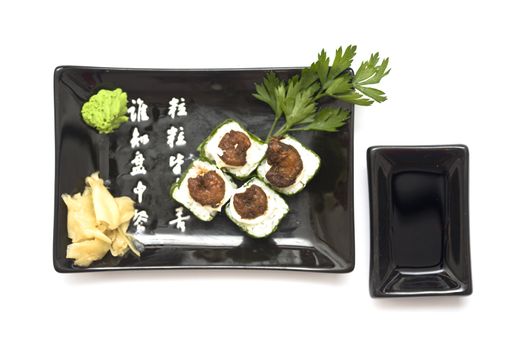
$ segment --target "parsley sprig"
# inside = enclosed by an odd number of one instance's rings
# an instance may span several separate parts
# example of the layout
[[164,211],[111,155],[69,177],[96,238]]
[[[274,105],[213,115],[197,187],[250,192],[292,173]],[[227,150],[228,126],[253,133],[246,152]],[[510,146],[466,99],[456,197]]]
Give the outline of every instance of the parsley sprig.
[[[286,81],[280,80],[274,72],[270,72],[266,75],[261,84],[255,84],[256,92],[253,96],[263,102],[267,103],[274,112],[275,117],[267,137],[267,141],[273,136],[283,135],[290,131],[299,131],[312,130],[334,132],[344,125],[349,116],[349,111],[342,108],[324,107],[319,109],[318,100],[326,97],[358,105],[368,106],[376,102],[384,102],[387,98],[384,92],[369,85],[378,84],[390,71],[388,68],[389,58],[381,60],[378,53],[372,54],[367,61],[362,62],[355,74],[351,75],[350,68],[356,53],[356,46],[350,45],[344,51],[341,47],[337,49],[332,65],[324,49],[319,53],[317,61],[302,70],[299,75],[295,75]],[[284,115],[285,121],[281,127],[276,131],[277,125]]]

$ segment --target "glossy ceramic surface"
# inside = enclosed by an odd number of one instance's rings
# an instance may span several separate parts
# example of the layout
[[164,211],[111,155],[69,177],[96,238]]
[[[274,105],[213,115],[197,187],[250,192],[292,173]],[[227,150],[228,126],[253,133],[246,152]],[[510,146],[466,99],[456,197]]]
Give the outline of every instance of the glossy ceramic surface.
[[413,146],[397,147],[379,146],[369,148],[367,156],[370,199],[371,239],[370,291],[372,297],[471,294],[472,290],[469,237],[468,180],[468,148],[462,145],[449,146]]
[[[54,240],[53,258],[55,269],[60,272],[96,271],[118,269],[177,268],[229,268],[284,269],[330,272],[350,272],[354,266],[353,179],[353,110],[347,127],[335,134],[311,132],[293,135],[319,154],[322,160],[320,171],[304,191],[295,196],[286,198],[291,210],[281,223],[277,232],[268,239],[253,239],[245,236],[223,213],[207,224],[191,216],[184,234],[168,224],[174,218],[176,203],[168,196],[169,188],[176,178],[168,164],[170,156],[180,151],[187,156],[196,155],[196,147],[218,123],[228,118],[238,119],[257,135],[266,136],[273,118],[269,107],[253,98],[254,82],[261,82],[268,69],[234,70],[174,70],[114,69],[79,67],[58,67],[54,74],[55,96],[56,168]],[[65,258],[68,242],[66,226],[67,210],[59,195],[63,193],[75,193],[84,189],[84,178],[98,169],[114,195],[134,196],[132,190],[140,178],[148,188],[139,209],[146,209],[150,217],[146,232],[140,239],[146,246],[140,259],[129,253],[120,259],[109,255],[87,268],[78,268]],[[139,98],[148,104],[149,121],[137,124],[126,123],[114,133],[107,136],[100,135],[81,121],[80,111],[82,104],[101,88],[113,89],[119,87],[128,93],[129,100]],[[134,126],[149,134],[150,143],[143,147],[148,174],[142,177],[129,175],[133,153],[129,143]],[[166,145],[166,130],[172,125],[184,127],[187,144],[181,148],[171,149]],[[172,97],[185,97],[188,116],[175,120],[168,116],[168,103]],[[296,69],[274,69],[283,79],[299,71]]]

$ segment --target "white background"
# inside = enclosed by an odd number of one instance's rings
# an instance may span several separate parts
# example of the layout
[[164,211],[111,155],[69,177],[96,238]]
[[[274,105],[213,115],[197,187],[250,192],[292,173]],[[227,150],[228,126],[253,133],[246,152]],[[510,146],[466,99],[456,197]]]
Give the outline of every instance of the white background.
[[[77,5],[71,1],[53,4],[49,1],[3,1],[0,6],[1,175],[1,210],[0,349],[39,347],[58,349],[137,348],[212,349],[315,349],[369,348],[410,349],[487,348],[524,349],[523,249],[525,244],[524,213],[523,99],[525,22],[519,1],[356,1],[285,2],[268,0],[235,4],[225,1],[164,3],[151,0],[113,4],[106,0]],[[392,72],[381,86],[390,98],[385,104],[356,108],[355,139],[355,196],[356,268],[352,273],[340,275],[282,272],[234,271],[165,271],[65,275],[54,272],[51,259],[53,211],[53,103],[52,76],[54,67],[62,64],[167,68],[292,66],[308,65],[322,47],[332,54],[337,45],[358,44],[358,62],[376,50],[391,58]],[[474,291],[472,297],[375,300],[368,295],[369,221],[365,150],[379,144],[440,144],[467,143],[471,153],[471,239]]]

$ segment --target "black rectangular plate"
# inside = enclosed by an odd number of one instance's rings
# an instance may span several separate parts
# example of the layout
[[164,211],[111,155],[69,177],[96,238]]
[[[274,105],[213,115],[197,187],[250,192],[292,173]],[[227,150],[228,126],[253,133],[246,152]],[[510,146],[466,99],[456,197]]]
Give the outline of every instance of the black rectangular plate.
[[[319,154],[322,160],[320,171],[304,191],[295,196],[286,198],[291,210],[281,223],[277,232],[267,239],[253,239],[246,236],[222,213],[211,222],[202,222],[193,217],[187,222],[186,233],[181,233],[167,223],[174,218],[175,202],[169,197],[169,187],[176,179],[168,165],[169,156],[177,152],[197,154],[196,147],[218,123],[228,118],[236,118],[258,136],[265,136],[274,117],[268,106],[253,97],[254,83],[261,82],[268,70],[274,70],[282,79],[298,73],[298,69],[185,70],[120,69],[63,66],[56,69],[54,76],[56,165],[54,239],[53,260],[55,269],[60,272],[73,272],[127,269],[182,268],[235,268],[299,270],[329,272],[350,272],[354,266],[353,161],[353,106],[344,106],[352,111],[347,127],[336,133],[306,132],[295,136]],[[135,198],[131,191],[139,178],[129,175],[132,152],[129,145],[131,131],[134,126],[149,134],[151,140],[144,150],[148,174],[142,178],[148,187],[141,208],[146,208],[150,216],[148,244],[140,259],[129,253],[120,259],[110,255],[86,268],[75,267],[66,257],[66,248],[69,243],[66,226],[67,209],[59,196],[64,193],[76,193],[83,190],[85,177],[98,170],[114,195],[125,195]],[[129,100],[141,97],[148,106],[149,121],[138,124],[125,123],[114,133],[107,136],[100,135],[82,121],[80,113],[82,104],[93,94],[102,88],[113,89],[119,87],[127,92]],[[172,125],[184,127],[187,145],[171,151],[166,144],[166,129]],[[168,103],[172,97],[185,97],[188,116],[176,121],[168,117]]]
[[370,293],[374,297],[441,295],[467,295],[472,293],[469,238],[468,183],[468,148],[462,144],[448,146],[378,146],[369,148],[367,155],[370,202],[371,236]]

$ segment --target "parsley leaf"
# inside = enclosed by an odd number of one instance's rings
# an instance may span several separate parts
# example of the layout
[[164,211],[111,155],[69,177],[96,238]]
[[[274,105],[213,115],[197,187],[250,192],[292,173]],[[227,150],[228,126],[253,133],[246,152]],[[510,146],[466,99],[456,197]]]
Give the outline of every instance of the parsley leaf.
[[336,95],[332,96],[337,99],[348,103],[352,103],[357,105],[368,106],[372,104],[373,100],[368,99],[358,92],[354,91],[350,91],[349,93],[340,95]]
[[330,81],[330,82],[326,87],[326,94],[330,95],[331,96],[336,96],[340,94],[344,94],[351,90],[352,86],[350,80],[348,76],[342,76]]
[[[387,98],[384,92],[375,88],[367,87],[367,85],[378,84],[385,76],[389,74],[390,69],[387,69],[389,61],[388,58],[382,60],[381,64],[379,64],[379,52],[371,55],[370,59],[362,63],[352,80],[352,84],[353,88],[361,93],[361,97],[353,103],[360,104],[363,99],[367,101],[364,105],[369,105],[373,103],[373,101],[379,102],[384,102]],[[369,98],[369,99],[364,98],[363,95]],[[346,102],[352,102],[351,100]]]
[[340,47],[336,50],[336,54],[330,71],[333,79],[338,76],[346,70],[349,69],[352,63],[355,56],[357,47],[350,44],[345,50],[343,54],[342,47]]
[[313,121],[305,126],[295,130],[313,130],[330,132],[334,132],[344,125],[349,117],[349,111],[339,108],[334,108],[329,107],[320,109],[313,119]]
[[321,85],[324,85],[328,79],[329,69],[329,59],[326,54],[325,50],[323,49],[318,55],[318,61],[313,64],[314,68],[315,73],[316,72]]
[[286,116],[286,124],[291,127],[296,124],[300,123],[300,122],[314,114],[316,110],[316,106],[311,97],[310,93],[307,91],[303,91],[298,93],[292,100],[288,100],[284,108],[289,112],[285,114]]
[[267,103],[271,107],[275,114],[275,115],[280,117],[282,113],[276,94],[277,88],[283,84],[274,72],[269,72],[263,80],[263,84],[255,84],[256,92],[253,96],[263,102]]

